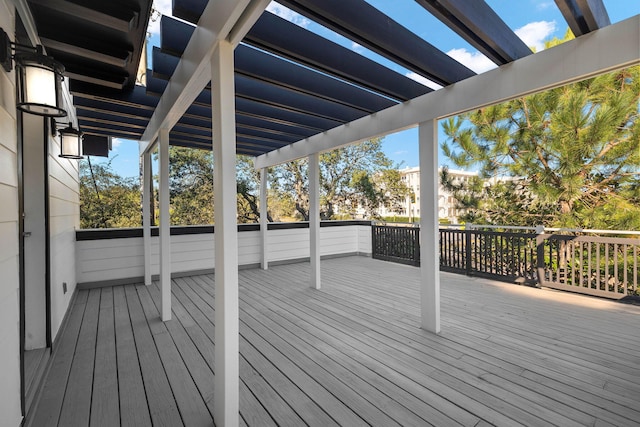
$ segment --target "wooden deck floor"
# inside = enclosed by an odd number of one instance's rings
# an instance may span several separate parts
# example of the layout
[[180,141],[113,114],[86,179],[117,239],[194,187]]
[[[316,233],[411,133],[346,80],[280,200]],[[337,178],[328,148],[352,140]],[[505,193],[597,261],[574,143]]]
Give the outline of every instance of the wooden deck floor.
[[[529,288],[442,273],[442,333],[439,337],[419,329],[418,269],[362,257],[351,257],[322,261],[323,288],[320,292],[308,288],[308,263],[273,267],[267,271],[245,270],[240,272],[241,344],[241,413],[243,426],[361,426],[488,425],[631,426],[640,424],[640,307],[554,291]],[[79,292],[31,426],[204,426],[213,424],[213,275],[175,279],[173,290],[173,320],[163,324],[159,319],[160,294],[157,286],[130,285]]]

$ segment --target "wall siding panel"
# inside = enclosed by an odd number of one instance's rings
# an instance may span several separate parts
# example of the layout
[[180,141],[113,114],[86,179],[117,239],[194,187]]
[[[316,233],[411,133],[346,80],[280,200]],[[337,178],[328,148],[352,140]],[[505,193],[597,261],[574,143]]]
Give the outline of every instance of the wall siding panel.
[[[79,283],[91,283],[112,280],[138,278],[144,275],[143,239],[138,237],[96,240],[82,240],[76,242],[77,264],[77,279]],[[214,245],[214,235],[210,233],[179,235],[171,235],[172,260],[172,273],[181,273],[200,270],[213,269],[215,256]],[[309,256],[309,230],[305,228],[269,230],[268,235],[269,261],[273,262],[302,259]],[[366,245],[359,241],[366,235],[370,239],[370,227],[358,225],[331,227],[321,227],[321,255],[349,254],[363,251],[358,249],[370,247],[370,242]],[[243,231],[238,234],[238,244],[239,266],[252,266],[260,263],[260,231]],[[158,274],[158,237],[151,237],[152,274]]]
[[[20,405],[20,351],[19,312],[19,282],[18,213],[18,191],[17,144],[14,73],[7,73],[0,67],[0,206],[0,279],[0,425],[12,427],[18,427],[22,420]],[[0,0],[0,25],[13,39],[15,14],[13,4],[10,0]]]
[[[52,336],[56,337],[67,310],[77,283],[75,262],[70,260],[75,260],[75,231],[79,226],[80,222],[79,207],[79,190],[78,161],[58,157],[60,150],[58,139],[50,137],[49,142],[49,204],[51,247],[51,298]],[[63,289],[63,283],[67,283],[67,293]]]

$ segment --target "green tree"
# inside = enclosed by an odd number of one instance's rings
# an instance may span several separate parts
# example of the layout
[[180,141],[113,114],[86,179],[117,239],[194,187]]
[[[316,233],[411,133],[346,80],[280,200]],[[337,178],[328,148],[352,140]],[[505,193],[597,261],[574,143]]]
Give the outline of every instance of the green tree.
[[110,228],[139,227],[141,223],[140,189],[138,180],[134,178],[124,178],[114,172],[110,161],[106,163],[92,164],[89,155],[86,160],[80,161],[79,166],[80,190],[80,228]]
[[[237,155],[236,171],[238,206],[238,223],[254,223],[258,222],[260,218],[259,203],[260,181],[259,171],[255,169],[252,157],[244,155]],[[267,214],[267,221],[273,222],[273,218],[271,214],[271,204],[267,202],[268,209]]]
[[[392,174],[393,162],[382,152],[382,138],[377,138],[360,143],[346,146],[320,155],[320,177],[321,219],[332,219],[339,215],[354,215],[359,201],[371,215],[380,204],[386,204],[406,196],[406,186],[401,181],[399,173]],[[296,161],[274,167],[271,176],[271,185],[273,189],[288,194],[295,204],[296,211],[303,220],[308,220],[309,201],[308,196],[308,159],[301,159]]]
[[171,146],[169,152],[169,159],[170,163],[169,174],[170,198],[170,216],[172,225],[192,225],[213,224],[214,209],[213,176],[213,153],[209,150],[195,149]]
[[378,209],[383,205],[387,210],[397,213],[403,210],[403,205],[410,193],[410,190],[402,180],[401,173],[396,169],[385,169],[373,175],[371,175],[364,171],[358,171],[353,174],[351,182],[351,186],[354,190],[353,200],[356,200],[365,211],[368,218],[379,218]]
[[[185,148],[171,146],[170,151],[170,186],[171,206],[170,215],[172,225],[190,225],[213,224],[215,206],[213,152],[208,150]],[[238,223],[254,223],[259,221],[259,173],[255,170],[252,157],[240,155],[236,159],[237,201]],[[268,220],[273,221],[272,216],[268,212]]]
[[446,167],[440,172],[440,183],[454,198],[457,202],[456,207],[463,212],[458,216],[458,220],[465,223],[534,226],[541,224],[554,214],[555,208],[554,203],[545,203],[529,191],[529,182],[523,178],[519,178],[497,181],[490,184],[478,176],[472,177],[466,182],[459,182],[451,175]]
[[308,175],[308,162],[306,158],[301,159],[279,165],[273,167],[269,176],[270,186],[273,192],[280,195],[286,195],[285,197],[293,202],[295,211],[290,214],[293,218],[297,215],[304,221],[309,221]]
[[[637,119],[640,96],[640,67],[635,66],[565,86],[474,111],[445,121],[442,126],[448,139],[442,144],[443,152],[458,167],[478,167],[483,178],[498,175],[507,175],[523,178],[518,185],[524,186],[518,192],[505,184],[503,190],[493,194],[494,200],[486,202],[496,207],[498,194],[505,209],[514,198],[522,196],[521,205],[512,203],[513,208],[528,209],[539,215],[540,222],[546,225],[593,228],[608,227],[620,228],[640,225],[640,208],[637,203],[640,178],[640,126]],[[469,202],[459,198],[462,205]],[[549,44],[558,44],[557,39]]]

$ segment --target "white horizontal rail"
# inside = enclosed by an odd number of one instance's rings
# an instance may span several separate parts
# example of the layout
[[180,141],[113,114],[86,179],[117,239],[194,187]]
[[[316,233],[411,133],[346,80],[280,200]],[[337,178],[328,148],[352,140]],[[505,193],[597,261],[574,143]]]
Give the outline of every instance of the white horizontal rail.
[[589,229],[559,228],[544,228],[544,231],[555,232],[562,232],[581,233],[604,234],[614,234],[621,235],[619,234],[631,235],[635,235],[640,236],[640,231],[616,230],[609,230]]
[[440,228],[466,228],[471,230],[482,229],[520,230],[526,230],[550,232],[586,233],[595,234],[629,235],[635,235],[640,236],[640,231],[632,230],[611,230],[593,229],[571,228],[560,228],[536,226],[516,226],[472,224],[447,224],[445,225],[440,225]]

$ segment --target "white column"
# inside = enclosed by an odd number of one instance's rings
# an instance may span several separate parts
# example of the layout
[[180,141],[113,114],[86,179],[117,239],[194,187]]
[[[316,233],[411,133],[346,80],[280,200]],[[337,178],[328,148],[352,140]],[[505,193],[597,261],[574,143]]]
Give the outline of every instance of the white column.
[[142,191],[143,195],[142,200],[143,230],[144,258],[144,281],[145,285],[151,285],[152,281],[151,266],[151,230],[150,226],[151,222],[150,213],[150,207],[152,191],[151,180],[151,155],[150,150],[143,154],[143,164]]
[[160,176],[159,185],[159,223],[160,265],[160,282],[162,299],[161,316],[163,321],[167,321],[171,319],[171,257],[169,204],[170,206],[169,193],[169,129],[161,129],[159,133],[159,145],[158,149],[159,157],[159,172]]
[[233,47],[228,41],[220,41],[211,58],[212,90],[212,122],[214,155],[215,237],[215,372],[214,417],[215,424],[219,426],[239,426],[239,324],[238,277],[237,216],[235,111],[234,66]]
[[259,205],[261,244],[261,268],[264,270],[268,269],[268,243],[267,236],[268,232],[267,203],[267,176],[268,172],[266,167],[265,168],[260,169],[260,196]]
[[420,177],[420,200],[421,270],[421,324],[422,328],[435,333],[440,333],[440,287],[438,237],[438,153],[437,120],[430,120],[419,125],[419,155]]
[[310,240],[311,285],[316,289],[321,289],[320,254],[320,220],[319,197],[319,153],[313,153],[308,158],[309,200],[309,218]]

